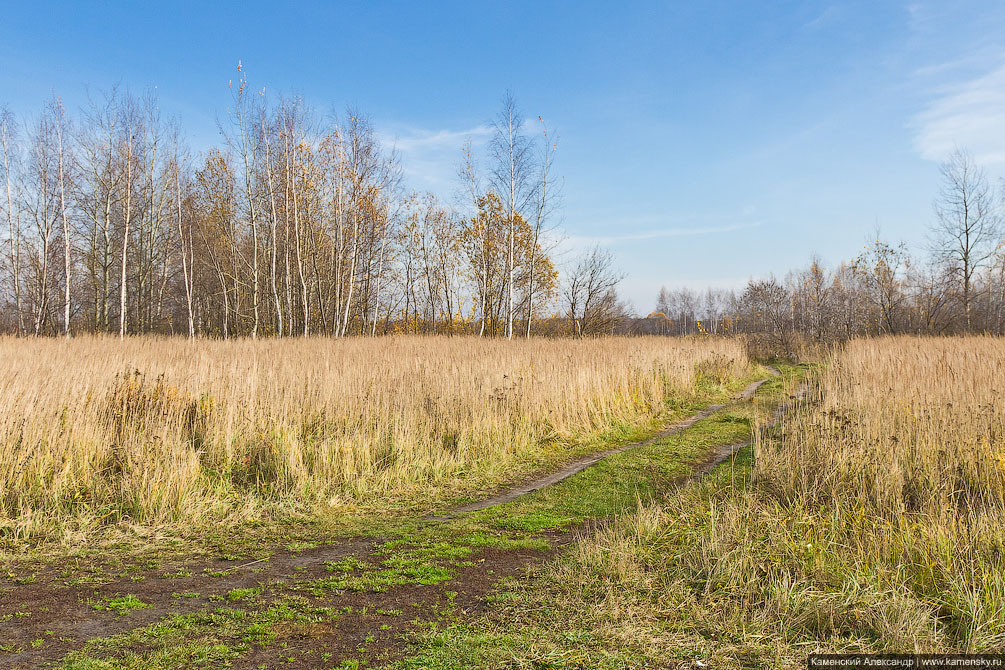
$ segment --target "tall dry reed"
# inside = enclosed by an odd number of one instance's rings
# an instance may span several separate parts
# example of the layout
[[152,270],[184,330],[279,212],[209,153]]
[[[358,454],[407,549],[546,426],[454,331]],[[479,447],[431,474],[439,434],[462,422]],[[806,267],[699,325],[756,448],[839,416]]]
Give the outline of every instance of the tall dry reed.
[[469,338],[421,338],[198,341],[164,338],[117,339],[86,336],[68,341],[0,338],[0,535],[29,538],[119,521],[157,524],[259,514],[270,506],[283,505],[298,509],[341,508],[361,503],[388,507],[425,498],[425,504],[455,492],[498,483],[563,449],[613,430],[642,426],[672,403],[696,399],[699,384],[728,382],[750,371],[741,345],[727,340],[609,339],[581,341],[504,341]]
[[722,667],[802,667],[810,650],[925,652],[954,650],[1001,651],[1005,641],[1005,340],[982,337],[932,338],[901,337],[853,341],[817,370],[807,402],[785,416],[777,430],[755,436],[752,468],[727,467],[602,532],[594,541],[581,543],[559,580],[565,592],[592,594],[589,607],[598,627],[630,632],[632,639],[654,639],[664,648],[701,648]]
[[812,412],[802,413],[788,427],[778,448],[760,448],[757,465],[763,481],[777,488],[780,495],[797,497],[820,504],[837,501],[890,520],[913,514],[948,521],[975,521],[987,515],[998,518],[1005,510],[1005,340],[975,337],[944,339],[897,338],[853,341],[820,376],[820,406]]
[[1005,648],[1005,340],[986,337],[932,338],[903,337],[854,341],[821,373],[817,407],[798,413],[786,427],[779,442],[758,444],[755,477],[760,489],[788,507],[813,513],[823,510],[830,521],[821,525],[820,539],[859,572],[881,576],[901,596],[914,599],[929,615],[933,640],[946,639],[970,649]]

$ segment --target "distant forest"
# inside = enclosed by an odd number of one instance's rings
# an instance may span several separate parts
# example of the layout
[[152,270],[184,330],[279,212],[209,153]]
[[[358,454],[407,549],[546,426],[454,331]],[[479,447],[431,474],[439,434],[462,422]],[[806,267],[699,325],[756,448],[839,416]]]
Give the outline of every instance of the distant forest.
[[494,124],[494,134],[486,156],[476,156],[469,146],[458,147],[458,182],[464,204],[448,208],[433,195],[407,191],[395,151],[381,144],[371,123],[356,109],[324,118],[296,98],[268,96],[264,89],[252,90],[244,76],[231,83],[232,103],[220,125],[222,142],[196,157],[187,148],[178,120],[162,120],[156,97],[111,91],[73,117],[56,96],[36,116],[21,121],[5,110],[0,118],[3,170],[3,243],[0,329],[11,334],[52,335],[92,331],[118,334],[171,333],[214,337],[315,335],[339,336],[437,332],[511,336],[534,333],[536,320],[553,318],[560,302],[580,335],[595,331],[592,314],[607,307],[618,279],[609,256],[595,249],[576,264],[562,300],[548,232],[557,188],[550,177],[557,144],[540,118],[526,124],[512,96],[506,94]]
[[958,150],[941,165],[941,190],[935,199],[924,253],[912,255],[904,244],[887,241],[878,234],[865,245],[858,257],[828,269],[815,257],[803,269],[790,271],[783,279],[750,280],[744,290],[659,290],[655,311],[644,318],[628,318],[622,327],[632,332],[678,334],[745,332],[767,334],[787,348],[796,334],[820,342],[839,341],[862,335],[979,333],[1005,335],[1005,232],[1002,225],[1005,189],[995,186],[967,151]]
[[511,93],[503,97],[486,155],[476,156],[469,144],[459,149],[457,203],[447,205],[431,194],[408,191],[394,150],[381,144],[371,123],[357,110],[323,118],[297,98],[274,97],[251,87],[241,71],[231,86],[232,102],[221,122],[221,144],[195,156],[187,147],[179,121],[162,119],[156,97],[110,91],[72,116],[56,96],[35,116],[23,120],[0,108],[3,189],[0,267],[0,332],[27,335],[174,333],[197,337],[332,336],[434,333],[498,336],[632,334],[669,335],[763,333],[783,344],[794,334],[826,342],[865,334],[986,332],[1001,335],[1005,326],[1005,248],[1002,241],[1002,196],[969,154],[960,150],[942,165],[942,191],[936,196],[929,254],[914,259],[902,245],[875,238],[857,258],[828,270],[817,260],[781,279],[751,280],[743,291],[661,289],[653,313],[640,317],[617,296],[622,276],[608,250],[591,248],[558,272],[554,229],[559,182],[553,177],[557,141],[541,118],[526,123]]

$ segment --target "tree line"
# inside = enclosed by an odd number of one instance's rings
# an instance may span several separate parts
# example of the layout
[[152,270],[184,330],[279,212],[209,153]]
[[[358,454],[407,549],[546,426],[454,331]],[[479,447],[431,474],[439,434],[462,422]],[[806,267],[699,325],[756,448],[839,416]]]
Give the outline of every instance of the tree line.
[[839,341],[862,335],[983,333],[1005,335],[1005,228],[1005,187],[994,184],[966,150],[957,150],[940,166],[941,186],[933,206],[933,215],[926,246],[912,255],[905,244],[886,240],[878,233],[871,238],[857,257],[829,269],[816,257],[806,267],[789,272],[784,278],[753,279],[740,291],[709,289],[703,292],[662,288],[658,294],[654,311],[644,318],[623,318],[619,327],[622,332],[653,333],[681,335],[700,334],[758,333],[773,338],[774,344],[791,352],[799,336],[819,342]]
[[231,103],[220,125],[221,143],[196,156],[188,149],[178,120],[162,118],[156,96],[110,91],[73,116],[55,94],[37,116],[23,120],[0,108],[0,145],[4,193],[0,209],[4,224],[0,262],[0,331],[25,335],[180,333],[193,337],[357,335],[396,333],[468,333],[507,337],[566,332],[589,334],[601,326],[594,313],[612,297],[616,282],[580,281],[571,275],[599,265],[603,278],[617,278],[611,258],[595,249],[567,273],[575,288],[560,286],[552,224],[559,189],[553,173],[557,142],[543,120],[526,123],[511,93],[504,97],[485,156],[478,156],[468,141],[459,160],[460,203],[449,207],[432,194],[407,191],[395,148],[383,145],[368,117],[351,108],[341,115],[321,116],[297,97],[275,96],[251,87],[239,65],[239,80],[230,82]]
[[230,83],[231,104],[219,124],[221,143],[198,154],[189,151],[178,119],[163,120],[156,96],[109,91],[72,116],[55,95],[36,116],[23,120],[0,108],[0,147],[3,182],[0,269],[0,332],[33,335],[176,333],[191,337],[330,336],[435,333],[499,336],[627,334],[673,335],[759,333],[788,348],[798,335],[822,342],[869,334],[986,332],[1001,335],[1005,329],[1005,246],[1002,241],[1003,193],[966,151],[958,151],[941,166],[942,188],[936,199],[927,253],[915,254],[877,234],[857,257],[829,269],[818,259],[782,278],[752,279],[743,290],[660,290],[654,311],[642,318],[617,295],[622,278],[611,252],[593,247],[558,270],[555,222],[561,183],[554,177],[555,135],[540,118],[527,123],[509,92],[494,118],[489,146],[479,156],[469,140],[460,150],[457,201],[449,206],[432,194],[408,191],[395,147],[384,146],[368,117],[350,107],[344,114],[320,115],[300,99],[251,88],[239,66],[239,79]]

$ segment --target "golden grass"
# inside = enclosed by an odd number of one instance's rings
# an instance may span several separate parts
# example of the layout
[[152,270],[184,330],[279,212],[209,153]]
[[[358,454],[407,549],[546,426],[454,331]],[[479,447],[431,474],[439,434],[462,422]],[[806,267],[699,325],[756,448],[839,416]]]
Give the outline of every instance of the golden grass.
[[0,338],[0,537],[24,540],[85,531],[110,523],[171,524],[250,518],[281,507],[313,514],[367,504],[381,509],[412,502],[426,508],[459,493],[497,484],[559,452],[609,432],[646,426],[672,403],[697,400],[702,382],[729,382],[750,372],[741,343],[727,340],[607,339],[580,341],[504,341],[469,338],[421,338],[200,341],[150,337],[125,340],[85,336],[68,341]]
[[903,338],[852,341],[820,370],[806,405],[785,418],[777,433],[756,438],[752,468],[723,469],[710,479],[686,488],[583,543],[560,575],[566,591],[593,594],[587,610],[595,613],[594,627],[610,629],[612,644],[633,647],[633,640],[652,639],[655,648],[691,648],[718,667],[803,667],[810,651],[999,651],[1005,647],[1005,377],[1005,341],[983,337]]
[[891,617],[914,621],[913,627],[898,627],[902,636],[927,649],[947,644],[967,649],[998,650],[1005,644],[1005,340],[983,337],[940,339],[906,337],[852,342],[821,375],[819,407],[797,414],[777,444],[759,444],[755,480],[761,490],[789,508],[819,514],[826,509],[824,522],[806,532],[811,542],[818,537],[820,558],[815,560],[817,572],[834,563],[827,553],[841,557],[849,572],[870,575],[888,588]]
[[999,518],[1005,510],[1005,340],[978,337],[943,339],[902,338],[852,342],[820,376],[821,403],[815,412],[799,414],[777,449],[762,447],[758,453],[758,473],[783,496],[794,496],[819,504],[840,501],[842,505],[861,509],[864,514],[895,521],[909,514],[946,523],[978,523],[988,518]]

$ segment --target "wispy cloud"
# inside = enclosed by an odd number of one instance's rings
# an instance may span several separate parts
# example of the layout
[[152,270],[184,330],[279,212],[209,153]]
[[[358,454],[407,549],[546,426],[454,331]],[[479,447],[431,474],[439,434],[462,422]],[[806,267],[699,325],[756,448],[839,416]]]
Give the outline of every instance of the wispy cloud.
[[763,225],[764,221],[746,222],[719,226],[696,228],[670,228],[611,236],[571,236],[567,238],[570,243],[578,247],[587,247],[595,244],[608,245],[624,242],[640,241],[687,236],[718,234],[759,227]]
[[451,130],[447,129],[435,130],[413,129],[401,132],[396,136],[394,141],[399,149],[404,152],[437,152],[446,150],[458,151],[462,144],[469,139],[474,143],[484,143],[491,134],[492,130],[489,126],[481,125],[465,130]]
[[915,132],[914,146],[916,150],[923,158],[931,160],[942,160],[957,147],[967,148],[979,162],[988,164],[1005,163],[1005,66],[1000,66],[986,74],[968,81],[943,88],[912,121],[911,125]]
[[464,143],[471,141],[473,149],[477,151],[486,144],[492,132],[491,128],[485,125],[480,125],[472,128],[456,130],[450,129],[433,130],[414,128],[392,129],[387,140],[387,144],[396,148],[401,158],[403,168],[411,185],[419,189],[431,190],[442,196],[453,186],[461,156],[461,148]]
[[841,9],[833,5],[829,5],[821,13],[814,18],[803,25],[803,29],[811,31],[822,28],[836,21],[841,16]]

